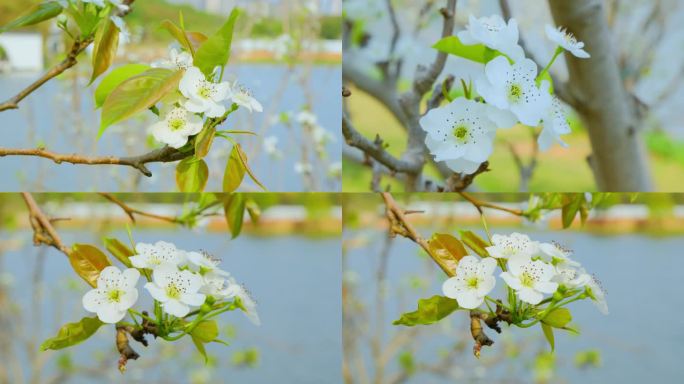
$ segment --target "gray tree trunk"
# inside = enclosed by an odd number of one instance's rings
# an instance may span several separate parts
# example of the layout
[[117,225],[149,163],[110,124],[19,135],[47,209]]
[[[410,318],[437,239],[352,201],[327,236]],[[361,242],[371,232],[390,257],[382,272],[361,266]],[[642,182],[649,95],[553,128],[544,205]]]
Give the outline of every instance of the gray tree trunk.
[[549,0],[551,12],[557,25],[565,27],[587,45],[584,49],[591,54],[591,59],[579,59],[566,52],[565,56],[568,64],[570,78],[568,92],[575,101],[573,105],[581,116],[589,132],[593,153],[590,161],[599,189],[606,191],[649,191],[653,189],[644,146],[638,131],[639,123],[631,102],[621,80],[616,56],[611,43],[611,35],[607,25],[603,0]]

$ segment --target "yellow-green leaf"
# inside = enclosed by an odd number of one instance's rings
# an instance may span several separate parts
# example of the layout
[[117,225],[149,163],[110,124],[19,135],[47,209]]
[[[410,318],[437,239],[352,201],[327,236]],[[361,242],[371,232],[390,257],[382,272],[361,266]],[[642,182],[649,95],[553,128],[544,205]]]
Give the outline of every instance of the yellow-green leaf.
[[238,189],[244,178],[245,174],[245,167],[243,166],[243,162],[240,158],[241,154],[239,145],[236,144],[232,149],[225,168],[223,180],[223,192],[230,193]]
[[78,322],[66,324],[60,328],[57,335],[44,341],[40,347],[40,351],[57,350],[78,344],[84,341],[94,334],[103,324],[97,317],[87,317],[82,319]]
[[177,40],[179,44],[194,56],[194,48],[190,42],[186,34],[181,27],[177,26],[176,24],[169,20],[164,20],[161,24],[161,28],[166,30]]
[[200,132],[197,136],[195,140],[195,158],[201,159],[205,157],[208,153],[215,137],[216,131],[216,127],[207,127]]
[[205,363],[205,364],[208,363],[208,356],[205,348],[203,342],[199,339],[193,336],[191,336],[193,343],[197,349],[200,354],[204,357]]
[[111,264],[105,254],[96,247],[88,244],[74,244],[69,254],[69,259],[74,271],[90,285],[93,287],[97,287],[97,279],[101,271],[106,267],[111,265]]
[[200,69],[207,76],[211,74],[217,66],[222,67],[226,65],[230,57],[230,53],[235,23],[240,13],[239,8],[234,8],[227,21],[215,34],[211,36],[199,47],[195,53],[194,65]]
[[91,84],[95,79],[109,68],[113,62],[117,52],[119,39],[119,30],[111,19],[107,18],[97,29],[95,36],[92,58],[92,64],[93,72],[89,84]]
[[207,36],[200,32],[192,31],[186,31],[186,36],[188,40],[193,48],[194,52],[195,51],[209,38]]
[[580,209],[582,204],[584,201],[584,194],[573,194],[568,197],[568,201],[562,206],[562,223],[564,228],[567,228],[571,226],[573,222],[576,215]]
[[552,311],[545,316],[541,321],[543,323],[555,328],[564,328],[572,319],[570,311],[566,308],[557,308]]
[[192,337],[196,338],[204,343],[207,343],[213,341],[218,337],[219,333],[217,322],[214,319],[209,321],[202,321],[195,327],[191,333],[190,333]]
[[16,28],[33,25],[60,15],[63,9],[59,3],[55,1],[51,1],[32,6],[28,12],[3,27],[0,27],[0,33]]
[[258,204],[252,199],[250,198],[246,200],[246,209],[249,215],[251,220],[253,224],[258,224],[260,219],[261,214],[261,210]]
[[244,219],[245,204],[245,199],[243,195],[239,193],[230,194],[224,204],[224,213],[229,230],[233,238],[237,237],[241,231]]
[[261,188],[265,191],[267,190],[265,186],[258,180],[250,168],[248,164],[247,156],[246,155],[239,144],[235,144],[234,149],[236,148],[239,155],[238,158],[241,161],[245,171],[250,178]]
[[103,78],[96,90],[94,95],[96,108],[101,108],[109,94],[124,81],[132,77],[140,74],[150,68],[149,65],[143,64],[127,64],[116,68]]
[[548,342],[550,346],[552,351],[554,351],[555,347],[555,341],[554,337],[553,328],[547,324],[541,323],[541,325],[544,335]]
[[482,257],[488,257],[489,255],[486,249],[490,244],[472,231],[460,231],[461,239],[466,246],[472,250],[478,255]]
[[178,187],[181,192],[202,192],[206,186],[209,174],[208,167],[205,161],[201,159],[195,159],[194,157],[190,157],[179,162],[176,168],[176,182]]
[[484,64],[501,55],[501,53],[491,49],[482,44],[468,45],[462,44],[457,36],[449,36],[438,41],[433,47],[435,49],[441,52],[453,55]]
[[403,314],[399,319],[393,322],[394,325],[414,326],[417,325],[427,325],[435,323],[449,315],[459,308],[457,301],[454,299],[436,295],[428,299],[422,299],[418,301],[418,309],[413,312]]
[[468,254],[460,240],[448,234],[434,233],[429,242],[429,247],[433,256],[437,257],[443,260],[444,264],[448,266],[450,271],[455,272],[459,260]]
[[128,258],[136,254],[136,253],[124,244],[117,239],[113,238],[105,238],[104,240],[105,248],[118,260],[127,267],[132,268],[132,264]]
[[110,93],[103,104],[100,130],[98,136],[101,136],[105,129],[113,124],[117,123],[151,107],[155,104],[168,93],[178,89],[178,84],[183,75],[184,71],[173,71],[161,68],[152,68],[123,82]]

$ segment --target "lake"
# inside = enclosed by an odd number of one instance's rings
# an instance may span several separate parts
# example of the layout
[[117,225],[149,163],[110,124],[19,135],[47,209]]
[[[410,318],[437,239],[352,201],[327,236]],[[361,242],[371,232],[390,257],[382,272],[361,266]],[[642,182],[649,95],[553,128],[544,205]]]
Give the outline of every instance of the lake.
[[[263,184],[271,191],[303,191],[312,188],[295,169],[295,164],[302,161],[302,131],[296,123],[290,129],[286,124],[273,122],[282,113],[299,111],[310,102],[321,126],[333,137],[325,146],[327,157],[323,160],[313,160],[312,149],[308,150],[316,181],[313,189],[321,191],[340,191],[340,179],[327,176],[329,165],[341,162],[340,102],[341,76],[339,66],[294,67],[272,64],[228,65],[225,79],[238,80],[264,105],[264,113],[251,113],[241,110],[232,115],[222,129],[245,130],[256,132],[258,137],[243,135],[236,137],[245,149],[254,172]],[[100,140],[96,138],[100,120],[99,111],[93,111],[93,94],[95,87],[87,87],[88,68],[84,66],[78,69],[80,76],[49,82],[22,102],[19,109],[0,112],[0,119],[5,133],[0,141],[0,148],[34,148],[41,146],[58,153],[77,153],[92,156],[121,156],[140,155],[161,145],[147,141],[147,129],[154,121],[154,115],[148,113],[108,129]],[[151,164],[152,178],[148,179],[132,168],[119,166],[90,166],[65,164],[57,165],[48,159],[24,157],[0,157],[0,191],[121,191],[162,192],[175,191],[175,164]],[[231,145],[228,141],[217,138],[207,160],[211,172],[206,191],[220,191],[223,173]],[[11,97],[39,77],[38,73],[0,75],[0,101]],[[279,149],[284,153],[282,158],[272,158],[263,151],[262,141],[267,136],[277,136]],[[249,191],[259,190],[254,183],[247,179],[240,190]]]
[[[313,239],[295,236],[281,237],[259,237],[243,236],[230,241],[227,234],[185,230],[168,231],[152,230],[135,230],[135,241],[148,242],[171,239],[178,247],[188,250],[203,249],[223,258],[223,267],[247,287],[258,302],[258,310],[262,323],[261,327],[253,326],[241,312],[229,312],[218,317],[220,326],[231,324],[237,333],[234,338],[221,334],[231,345],[210,344],[206,350],[215,358],[215,369],[207,370],[189,339],[174,343],[179,348],[169,348],[169,342],[151,340],[148,349],[135,342],[131,345],[141,356],[139,360],[129,362],[128,371],[122,376],[116,368],[117,355],[113,344],[114,330],[107,327],[82,344],[66,350],[74,365],[92,368],[91,374],[70,379],[70,383],[117,382],[146,382],[180,383],[197,382],[257,383],[338,383],[341,376],[341,326],[340,239]],[[9,233],[0,230],[0,242],[18,238],[24,243],[18,249],[6,252],[0,260],[0,282],[14,281],[9,296],[11,302],[19,306],[26,316],[25,323],[16,324],[16,331],[28,337],[35,333],[38,343],[55,334],[60,325],[89,315],[81,306],[81,297],[90,287],[76,278],[65,257],[56,251],[33,247],[30,232]],[[259,350],[260,362],[256,368],[239,368],[231,366],[232,353],[253,347]],[[44,258],[42,291],[45,296],[38,308],[29,308],[33,292],[31,283],[39,258]],[[62,230],[64,242],[86,242],[101,244],[98,236],[80,231]],[[49,353],[43,380],[57,373],[55,365],[65,352]],[[29,372],[25,349],[18,353],[23,372]],[[149,298],[139,282],[140,300]],[[125,231],[111,234],[121,239],[126,239]]]

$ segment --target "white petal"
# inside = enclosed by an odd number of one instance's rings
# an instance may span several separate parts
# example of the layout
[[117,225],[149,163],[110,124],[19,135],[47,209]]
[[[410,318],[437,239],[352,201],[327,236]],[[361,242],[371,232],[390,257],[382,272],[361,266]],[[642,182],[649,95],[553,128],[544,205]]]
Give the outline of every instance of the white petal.
[[207,104],[206,100],[194,98],[195,97],[190,97],[183,105],[188,111],[196,113],[201,113],[205,112],[208,107]]
[[153,276],[153,281],[160,287],[164,287],[168,285],[173,277],[178,273],[177,268],[172,265],[165,263],[161,263],[158,267],[154,269]]
[[450,169],[457,173],[467,174],[471,174],[475,172],[479,168],[481,164],[480,162],[474,162],[464,159],[456,159],[454,160],[449,160],[445,162]]
[[458,302],[459,306],[468,309],[473,309],[478,307],[484,302],[484,298],[477,295],[476,291],[472,289],[469,289],[462,291],[458,294],[456,298]]
[[485,71],[487,78],[490,83],[495,85],[504,84],[510,79],[513,69],[506,58],[501,56],[500,55],[486,64]]
[[107,299],[102,290],[94,289],[89,291],[83,296],[82,301],[83,306],[86,311],[91,312],[96,312],[99,308]]
[[199,306],[203,304],[206,298],[207,297],[203,294],[198,293],[195,293],[191,294],[183,294],[181,297],[181,301],[186,304],[195,306]]
[[182,273],[184,278],[188,280],[188,292],[194,293],[195,292],[199,291],[203,283],[201,276],[197,274],[195,274],[189,271],[183,271]]
[[133,268],[125,269],[121,275],[121,280],[120,287],[130,289],[135,287],[138,281],[140,274],[138,270]]
[[162,305],[165,312],[174,316],[179,317],[183,317],[189,313],[190,309],[188,306],[177,300],[173,299],[166,302]]
[[206,112],[206,116],[209,117],[220,117],[224,114],[226,110],[225,106],[222,105],[217,103],[208,103],[209,108]]
[[126,316],[126,311],[122,311],[117,309],[116,305],[112,304],[108,304],[99,307],[97,313],[98,318],[103,322],[111,324],[116,323],[122,320]]
[[512,275],[511,273],[507,272],[502,272],[499,276],[505,281],[507,285],[515,290],[519,290],[522,286],[518,278]]
[[164,290],[155,284],[149,282],[144,285],[144,286],[153,298],[158,301],[163,303],[164,302],[168,301],[169,299]]
[[542,301],[543,295],[533,289],[527,287],[523,287],[523,288],[517,291],[519,298],[523,301],[535,305]]
[[482,266],[482,273],[486,275],[490,275],[493,273],[497,266],[497,262],[495,259],[491,258],[483,258],[480,263]]
[[558,288],[558,284],[554,282],[538,282],[534,284],[535,291],[536,290],[540,292],[550,294],[554,293],[557,289]]
[[457,295],[460,291],[461,289],[459,288],[457,283],[461,280],[456,277],[451,277],[444,282],[442,286],[442,292],[443,292],[445,296],[450,298],[455,299]]
[[137,255],[129,257],[129,261],[131,261],[132,265],[137,268],[146,268],[147,266],[145,257],[141,255]]
[[121,311],[125,311],[132,307],[137,301],[139,295],[136,289],[127,290],[119,297],[120,301],[117,305],[117,309]]
[[518,120],[514,114],[508,110],[504,110],[491,105],[487,104],[488,110],[487,108],[488,116],[491,121],[495,124],[497,128],[508,128],[512,127],[516,125]]
[[109,287],[117,287],[121,278],[121,271],[117,267],[113,266],[108,266],[101,271],[98,277],[97,282],[97,287],[101,289]]
[[179,83],[179,90],[185,97],[189,97],[195,93],[199,85],[205,78],[199,68],[193,66],[193,67],[188,68]]
[[483,297],[490,293],[494,288],[496,284],[496,280],[494,276],[486,276],[483,280],[478,287],[477,292],[479,296]]

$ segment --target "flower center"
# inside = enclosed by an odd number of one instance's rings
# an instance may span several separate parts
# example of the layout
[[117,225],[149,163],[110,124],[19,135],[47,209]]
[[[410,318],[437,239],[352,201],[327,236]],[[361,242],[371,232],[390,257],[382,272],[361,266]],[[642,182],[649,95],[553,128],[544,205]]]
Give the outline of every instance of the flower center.
[[466,283],[467,287],[474,289],[478,288],[479,284],[479,280],[477,276],[472,276],[466,280]]
[[121,297],[123,293],[121,290],[115,289],[110,291],[109,291],[107,296],[110,302],[119,302]]
[[511,85],[509,89],[509,100],[513,102],[517,102],[521,97],[523,93],[522,88],[520,85],[516,84],[511,84]]
[[453,128],[453,135],[457,140],[458,141],[463,143],[467,142],[468,136],[470,136],[469,133],[469,128],[464,125],[460,125]]
[[169,120],[168,124],[171,129],[175,131],[181,129],[185,126],[185,120],[180,118],[173,118]]
[[526,287],[532,288],[534,284],[535,280],[534,277],[527,272],[523,272],[520,277],[521,284]]
[[179,299],[181,294],[180,290],[179,290],[175,284],[171,283],[166,288],[166,295],[170,298],[175,299]]
[[204,82],[198,89],[198,95],[201,97],[206,99],[211,97],[213,94],[213,88],[210,83]]

